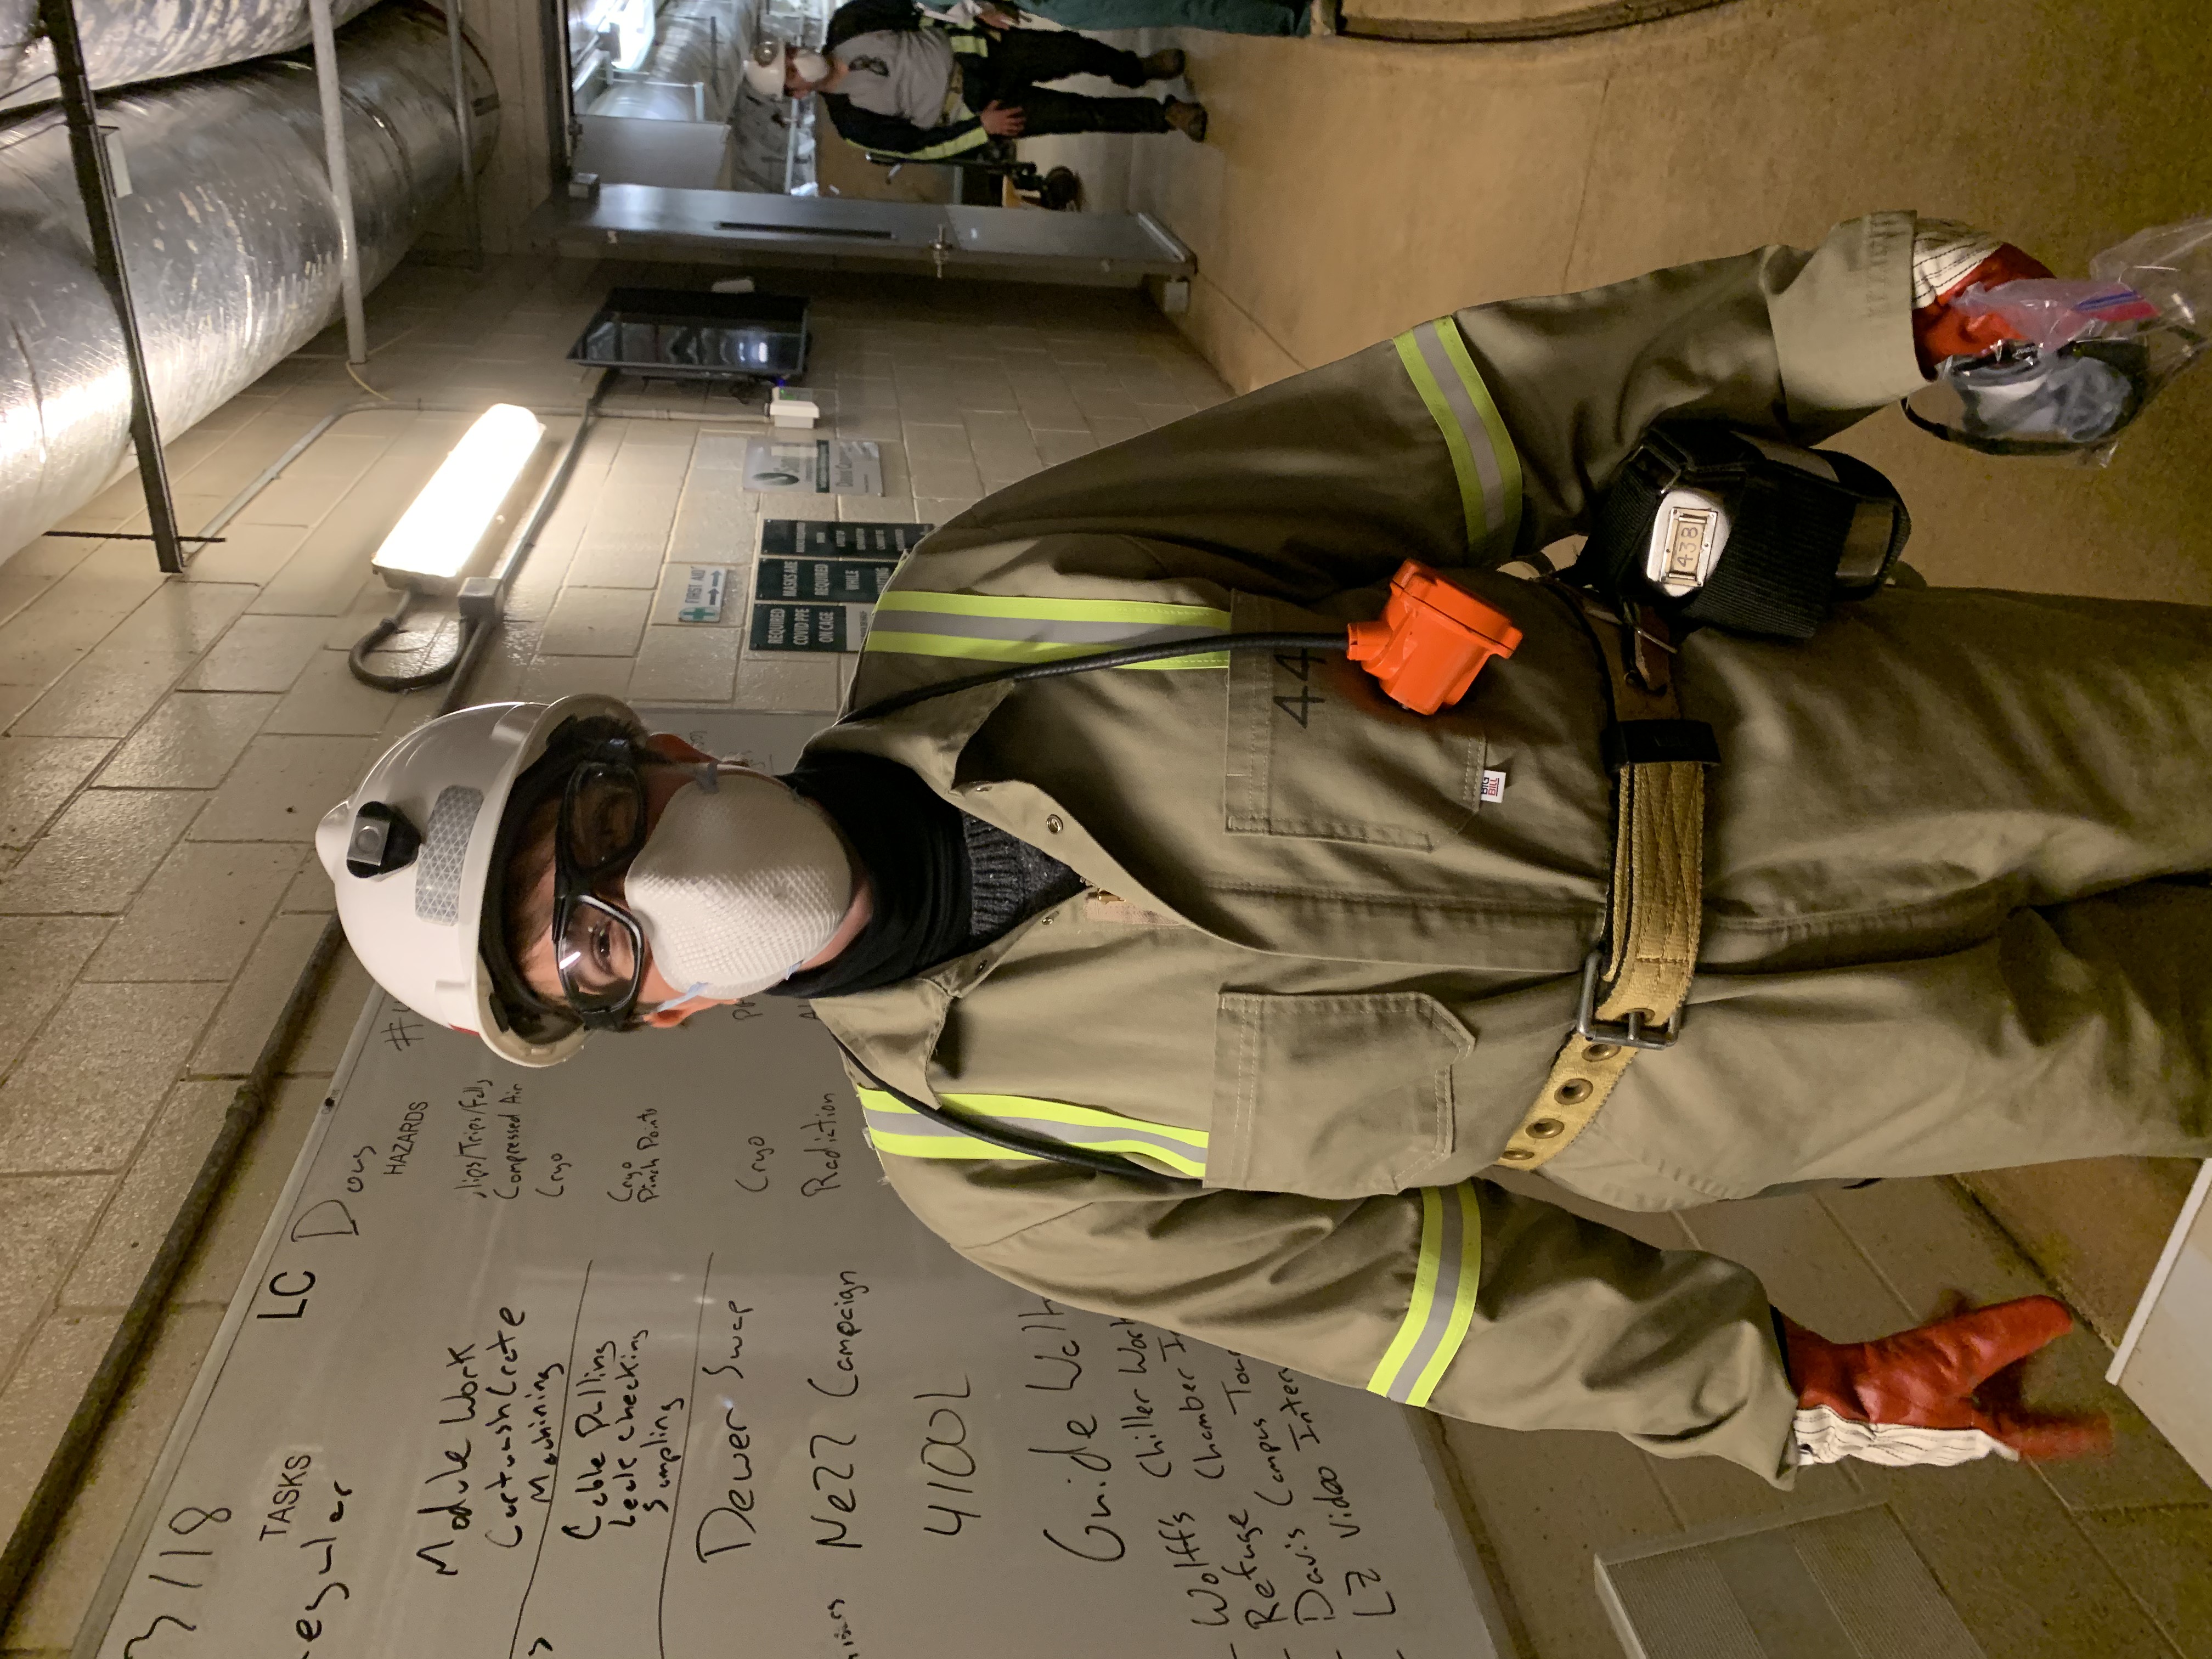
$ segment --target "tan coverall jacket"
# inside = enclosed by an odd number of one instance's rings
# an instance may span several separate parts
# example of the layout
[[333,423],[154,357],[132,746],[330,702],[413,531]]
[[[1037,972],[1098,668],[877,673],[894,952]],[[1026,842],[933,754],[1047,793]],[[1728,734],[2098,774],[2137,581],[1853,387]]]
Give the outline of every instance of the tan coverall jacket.
[[[1759,1282],[1728,1260],[1653,1248],[1480,1178],[1532,1108],[1574,1013],[1580,965],[1602,931],[1613,829],[1601,665],[1555,592],[1487,568],[1577,530],[1590,496],[1658,415],[1692,410],[1813,442],[1920,383],[1909,327],[1910,213],[1847,222],[1811,253],[1778,246],[1584,294],[1483,306],[1022,483],[959,516],[910,557],[876,616],[854,704],[1011,660],[1188,631],[1330,628],[1379,613],[1388,576],[1407,556],[1452,568],[1527,634],[1462,704],[1425,720],[1396,708],[1340,655],[1236,652],[1224,665],[1108,672],[956,694],[814,741],[902,762],[948,801],[1057,855],[1097,889],[908,982],[817,1003],[817,1016],[894,1089],[1041,1134],[1117,1148],[1206,1182],[1182,1194],[999,1152],[865,1092],[871,1134],[905,1201],[970,1260],[1049,1297],[1177,1329],[1256,1357],[1490,1425],[1614,1429],[1661,1455],[1714,1454],[1786,1480],[1794,1400]],[[1699,631],[1679,659],[1684,714],[1714,726],[1723,760],[1709,781],[1703,951],[1680,1042],[1638,1059],[1597,1117],[1541,1174],[1573,1192],[1630,1208],[1681,1207],[1803,1181],[1896,1176],[2109,1153],[2207,1154],[2212,890],[2189,874],[2212,869],[2212,611],[1990,592],[1889,589],[1796,646]]]

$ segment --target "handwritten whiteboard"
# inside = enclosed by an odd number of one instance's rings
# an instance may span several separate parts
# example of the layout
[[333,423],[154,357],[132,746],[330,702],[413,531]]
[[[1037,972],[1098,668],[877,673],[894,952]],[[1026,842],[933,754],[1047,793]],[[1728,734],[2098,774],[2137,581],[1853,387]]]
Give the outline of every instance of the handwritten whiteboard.
[[1146,1328],[1077,1312],[1025,1293],[966,1263],[913,1218],[882,1180],[829,1040],[802,1005],[766,998],[672,1032],[592,1040],[580,1058],[547,1072],[519,1071],[382,998],[374,1001],[103,1590],[104,1627],[77,1650],[110,1659],[1473,1659],[1497,1652],[1454,1525],[1438,1504],[1418,1425],[1395,1406]]

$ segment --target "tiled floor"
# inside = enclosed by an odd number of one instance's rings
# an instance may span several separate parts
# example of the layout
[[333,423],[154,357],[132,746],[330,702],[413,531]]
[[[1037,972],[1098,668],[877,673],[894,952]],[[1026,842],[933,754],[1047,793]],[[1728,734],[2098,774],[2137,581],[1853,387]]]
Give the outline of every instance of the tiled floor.
[[[2035,1362],[2033,1396],[2112,1415],[2117,1446],[2110,1457],[2046,1467],[1988,1462],[1948,1470],[1886,1470],[1851,1462],[1804,1472],[1792,1493],[1778,1493],[1744,1471],[1711,1461],[1654,1459],[1610,1437],[1555,1432],[1519,1434],[1453,1423],[1446,1431],[1529,1640],[1529,1659],[1575,1659],[1617,1650],[1591,1586],[1591,1554],[1605,1547],[1711,1523],[1853,1501],[1888,1504],[1990,1659],[2204,1659],[2212,1653],[2212,1493],[2119,1393],[2100,1382],[2110,1352],[2089,1333],[2075,1332]],[[1867,1338],[1935,1315],[1959,1291],[1990,1302],[2046,1288],[2041,1278],[1982,1212],[1948,1182],[1895,1181],[1858,1191],[1720,1205],[1672,1216],[1633,1216],[1576,1201],[1571,1206],[1664,1246],[1711,1249],[1753,1267],[1777,1301],[1838,1340]],[[1507,1178],[1558,1201],[1559,1194],[1526,1177]]]
[[[308,854],[313,826],[386,743],[431,711],[436,691],[393,697],[354,681],[344,653],[392,604],[368,558],[468,419],[400,408],[408,400],[478,408],[498,398],[574,410],[588,386],[562,357],[607,286],[624,280],[697,286],[698,273],[514,261],[477,276],[410,266],[371,295],[372,382],[396,403],[370,405],[320,340],[168,447],[180,516],[197,528],[325,414],[356,404],[175,581],[157,576],[147,544],[44,538],[0,569],[0,941],[19,969],[0,990],[0,1529],[11,1527],[319,933],[330,905],[327,883]],[[790,278],[817,295],[811,382],[829,432],[881,445],[885,495],[836,498],[847,518],[941,521],[989,489],[1219,399],[1225,389],[1184,342],[1137,295]],[[597,690],[651,702],[830,711],[850,672],[842,657],[751,656],[738,602],[719,628],[653,621],[655,602],[691,561],[744,563],[763,510],[805,516],[816,497],[768,501],[740,485],[744,439],[765,428],[691,386],[624,383],[515,585],[509,617],[471,686],[480,699]],[[1,1640],[9,1654],[62,1650],[214,1328],[365,992],[345,957],[262,1132],[56,1545]],[[143,527],[134,477],[61,526],[103,532]],[[451,635],[431,621],[392,641],[388,665],[444,651]]]

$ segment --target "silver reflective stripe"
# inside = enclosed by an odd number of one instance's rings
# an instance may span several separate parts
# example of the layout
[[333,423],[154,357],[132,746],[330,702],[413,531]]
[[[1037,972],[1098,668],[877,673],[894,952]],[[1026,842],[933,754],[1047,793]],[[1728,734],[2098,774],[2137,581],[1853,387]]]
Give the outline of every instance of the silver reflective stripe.
[[[945,1094],[939,1102],[954,1115],[987,1121],[1029,1139],[1148,1159],[1182,1176],[1203,1176],[1208,1138],[1205,1132],[1148,1123],[1097,1109],[1030,1097],[990,1094]],[[1039,1156],[1004,1150],[939,1119],[915,1111],[884,1091],[860,1091],[866,1125],[878,1150],[915,1157],[993,1158]]]
[[944,1121],[911,1110],[889,1096],[872,1090],[860,1091],[866,1127],[879,1151],[909,1156],[945,1158],[1033,1159],[1036,1156],[1001,1148],[968,1134]]
[[1407,1310],[1390,1345],[1367,1383],[1368,1389],[1402,1403],[1425,1407],[1469,1330],[1480,1279],[1481,1246],[1480,1200],[1472,1182],[1449,1188],[1421,1188],[1422,1224],[1415,1279]]
[[[863,649],[867,653],[895,653],[1011,663],[1048,661],[1119,646],[1170,644],[1228,629],[1230,613],[1206,605],[1146,600],[1068,599],[937,592],[895,587],[878,599]],[[1219,668],[1227,665],[1225,653],[1210,652],[1133,666],[1168,669]]]
[[1486,422],[1458,369],[1450,361],[1439,332],[1449,319],[1412,330],[1412,337],[1442,396],[1466,440],[1470,459],[1480,483],[1484,531],[1493,538],[1505,528],[1507,487]]
[[[993,1121],[1035,1138],[1076,1146],[1124,1152],[1133,1150],[1148,1151],[1164,1161],[1171,1160],[1179,1166],[1192,1164],[1189,1144],[1128,1119],[1114,1125],[1073,1124],[1053,1119],[993,1114]],[[1198,1161],[1194,1169],[1203,1171],[1203,1162]]]
[[1086,621],[947,615],[902,611],[895,613],[896,631],[980,639],[1046,641],[1083,645],[1129,645],[1158,643],[1222,632],[1222,626],[1210,622],[1190,624],[1153,624],[1108,621]]
[[461,875],[470,837],[484,799],[480,790],[454,784],[441,791],[424,830],[416,864],[414,908],[416,918],[435,924],[453,927],[459,921]]

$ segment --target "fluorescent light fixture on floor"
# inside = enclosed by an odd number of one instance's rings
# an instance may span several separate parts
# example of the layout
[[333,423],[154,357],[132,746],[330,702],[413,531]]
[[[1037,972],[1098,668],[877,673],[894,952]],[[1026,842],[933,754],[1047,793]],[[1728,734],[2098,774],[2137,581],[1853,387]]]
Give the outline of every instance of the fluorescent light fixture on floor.
[[389,585],[435,593],[453,591],[489,528],[502,518],[501,508],[544,434],[544,424],[525,408],[500,403],[490,407],[465,433],[388,534],[371,562]]

